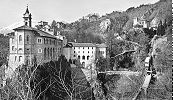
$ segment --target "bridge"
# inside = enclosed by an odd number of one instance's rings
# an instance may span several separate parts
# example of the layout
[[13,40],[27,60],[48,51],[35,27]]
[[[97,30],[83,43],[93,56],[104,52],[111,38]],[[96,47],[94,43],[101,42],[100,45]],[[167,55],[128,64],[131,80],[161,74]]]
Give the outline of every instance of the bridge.
[[105,73],[107,75],[119,74],[122,75],[120,74],[133,75],[138,75],[142,74],[142,72],[138,72],[130,71],[107,71],[103,72],[97,72],[100,73]]

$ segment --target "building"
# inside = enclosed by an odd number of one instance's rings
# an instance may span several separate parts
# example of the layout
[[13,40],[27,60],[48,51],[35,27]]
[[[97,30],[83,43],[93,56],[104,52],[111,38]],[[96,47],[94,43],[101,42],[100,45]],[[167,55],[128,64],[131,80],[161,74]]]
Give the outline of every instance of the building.
[[144,16],[140,18],[136,17],[133,19],[133,27],[147,28],[149,28],[150,24],[150,22],[145,18],[144,17]]
[[67,60],[71,60],[73,64],[77,64],[76,63],[78,60],[82,65],[85,68],[90,68],[92,65],[93,67],[96,60],[97,59],[100,57],[106,58],[106,50],[107,46],[105,44],[101,44],[85,43],[80,43],[70,42],[68,43],[69,45],[65,47],[64,46],[63,54],[66,56]]
[[13,70],[20,65],[24,64],[28,64],[30,65],[35,63],[36,62],[38,63],[36,64],[41,64],[45,62],[47,62],[51,60],[57,60],[58,58],[62,53],[63,40],[42,30],[37,29],[32,27],[31,13],[29,13],[28,6],[23,16],[24,21],[24,25],[16,28],[14,30],[15,32],[11,34],[9,46],[10,46],[9,57],[9,68],[10,66]]

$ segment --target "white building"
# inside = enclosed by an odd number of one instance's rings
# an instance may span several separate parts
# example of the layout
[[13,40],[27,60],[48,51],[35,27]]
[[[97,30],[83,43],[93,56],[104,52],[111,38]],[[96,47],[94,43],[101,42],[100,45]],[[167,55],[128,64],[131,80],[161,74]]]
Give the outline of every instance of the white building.
[[63,52],[63,53],[67,59],[68,60],[72,59],[71,60],[73,64],[77,64],[76,63],[78,60],[82,66],[85,68],[91,68],[89,67],[94,66],[95,60],[100,57],[102,57],[106,58],[106,46],[105,44],[101,44],[85,43],[80,43],[70,42],[68,46],[64,47]]
[[135,17],[133,20],[133,27],[136,27],[141,26],[141,28],[149,28],[150,24],[150,22],[146,19],[142,17],[143,18],[139,18]]

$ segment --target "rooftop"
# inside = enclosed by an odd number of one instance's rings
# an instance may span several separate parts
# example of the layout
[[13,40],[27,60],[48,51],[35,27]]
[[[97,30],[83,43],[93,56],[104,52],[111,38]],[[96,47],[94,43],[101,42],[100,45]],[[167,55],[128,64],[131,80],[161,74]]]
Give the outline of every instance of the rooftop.
[[92,43],[82,43],[70,42],[73,46],[74,47],[96,47],[96,45]]
[[70,43],[74,46],[72,47],[101,47],[99,48],[104,47],[102,48],[107,47],[106,44],[102,43],[102,44],[88,43],[80,43],[72,42],[68,42]]
[[19,30],[27,30],[34,31],[39,34],[39,36],[45,37],[56,38],[55,36],[48,33],[44,31],[36,29],[36,28],[29,27],[29,26],[24,25],[19,27],[18,27],[12,30],[16,30],[14,31]]

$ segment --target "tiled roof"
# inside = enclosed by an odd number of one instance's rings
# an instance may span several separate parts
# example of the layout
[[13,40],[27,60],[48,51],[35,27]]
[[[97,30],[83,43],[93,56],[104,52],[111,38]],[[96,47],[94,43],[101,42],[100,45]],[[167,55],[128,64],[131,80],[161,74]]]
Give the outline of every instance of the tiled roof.
[[55,36],[41,30],[35,29],[36,32],[40,34],[39,35],[44,37],[57,38]]
[[96,44],[96,46],[102,48],[100,47],[105,48],[107,47],[106,44],[102,43],[103,44]]
[[32,30],[30,31],[34,30],[34,28],[24,25],[19,27],[18,27],[12,30]]
[[29,27],[29,26],[28,26],[25,25],[21,26],[17,28],[13,29],[14,30],[28,30],[37,32],[39,35],[40,36],[53,38],[57,38],[55,36],[48,33],[44,31],[36,29],[36,28]]
[[72,42],[68,42],[70,43],[74,46],[72,47],[104,47],[102,48],[107,47],[106,44],[103,43],[101,44],[87,43],[80,43]]
[[96,45],[92,43],[83,43],[69,42],[72,43],[73,46],[76,47],[96,47]]

